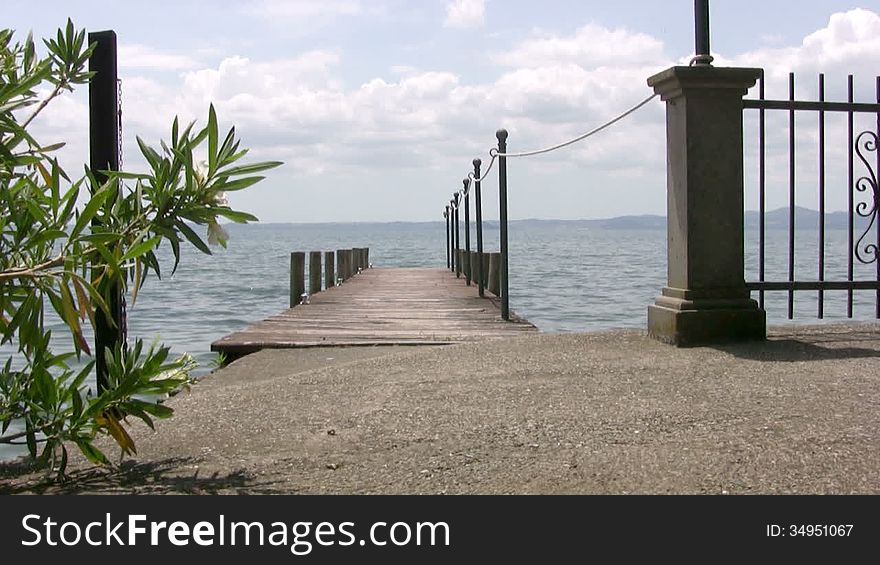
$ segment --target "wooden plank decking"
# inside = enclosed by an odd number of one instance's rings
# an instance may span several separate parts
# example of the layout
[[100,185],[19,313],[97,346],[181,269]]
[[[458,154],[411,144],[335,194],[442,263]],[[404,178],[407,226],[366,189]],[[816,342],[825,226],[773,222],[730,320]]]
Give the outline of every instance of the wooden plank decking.
[[299,305],[216,341],[211,346],[212,351],[222,352],[233,358],[262,349],[326,346],[423,345],[439,345],[469,341],[517,336],[536,331],[533,325],[511,313],[511,321],[502,321],[498,300],[487,291],[486,298],[479,298],[475,283],[467,287],[463,276],[458,280],[450,270],[431,268],[371,268],[346,281],[343,285],[312,295],[309,304]]

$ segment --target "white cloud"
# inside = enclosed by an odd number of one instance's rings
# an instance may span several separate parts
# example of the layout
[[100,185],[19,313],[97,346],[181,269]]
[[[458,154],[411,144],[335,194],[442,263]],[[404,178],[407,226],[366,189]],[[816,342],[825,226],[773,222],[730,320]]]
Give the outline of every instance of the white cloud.
[[874,76],[880,64],[880,15],[872,11],[861,9],[855,9],[850,11],[831,15],[827,26],[805,37],[799,46],[763,48],[734,57],[724,62],[740,65],[763,66],[776,77],[781,77],[792,71],[805,73],[832,72],[842,69],[848,73]]
[[363,10],[363,6],[361,0],[256,0],[247,4],[244,8],[251,13],[269,19],[294,19],[301,20],[315,18],[325,19],[340,16],[352,16],[360,14]]
[[158,50],[150,46],[139,44],[123,44],[119,46],[118,58],[120,69],[188,70],[197,67],[198,62],[190,56]]
[[461,29],[479,28],[484,24],[485,8],[485,0],[449,0],[446,5],[446,18],[444,22],[445,27]]
[[645,33],[636,33],[622,29],[608,29],[596,24],[588,24],[578,29],[574,35],[568,37],[553,35],[529,39],[508,52],[493,54],[492,59],[499,64],[512,67],[542,67],[555,64],[574,64],[583,66],[616,65],[624,65],[635,62],[640,63],[665,62],[663,42]]
[[[129,77],[124,81],[128,163],[132,163],[134,132],[150,139],[165,135],[175,113],[185,120],[205,117],[208,104],[213,102],[224,125],[234,124],[254,159],[281,159],[287,165],[270,173],[269,185],[289,187],[319,187],[308,197],[312,211],[333,210],[337,192],[328,187],[356,186],[379,193],[386,184],[401,192],[398,178],[419,178],[418,187],[407,188],[407,199],[447,178],[459,182],[474,156],[488,161],[486,151],[495,144],[495,129],[507,127],[512,151],[528,150],[561,142],[605,122],[650,94],[645,78],[675,63],[656,37],[589,23],[572,34],[527,37],[504,54],[493,55],[497,73],[480,82],[471,82],[449,69],[424,70],[404,59],[385,76],[343,86],[343,52],[320,49],[273,61],[228,57],[215,66],[186,68],[176,84],[145,77]],[[538,158],[515,160],[517,193],[511,202],[543,202],[539,194],[546,182],[573,203],[565,214],[590,217],[621,213],[606,189],[594,198],[584,197],[583,186],[611,186],[632,196],[642,206],[664,206],[665,156],[663,105],[657,101],[590,140]],[[800,45],[761,49],[729,59],[719,55],[717,64],[764,65],[770,76],[832,68],[873,77],[880,63],[880,16],[864,9],[831,16],[828,26],[807,36]],[[297,207],[286,208],[268,200],[253,210],[260,216],[274,221],[310,219]],[[652,211],[637,206],[629,212]]]

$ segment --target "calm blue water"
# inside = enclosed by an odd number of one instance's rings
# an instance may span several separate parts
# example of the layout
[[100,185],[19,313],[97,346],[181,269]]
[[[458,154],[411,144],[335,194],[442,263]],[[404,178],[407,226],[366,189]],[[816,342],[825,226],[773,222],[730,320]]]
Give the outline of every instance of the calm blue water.
[[[207,372],[216,356],[210,352],[210,342],[287,308],[290,251],[332,250],[350,247],[370,247],[372,264],[385,267],[445,267],[445,223],[425,224],[270,224],[227,227],[231,236],[228,249],[217,249],[213,256],[206,256],[193,249],[186,249],[175,277],[148,280],[134,307],[129,310],[129,335],[151,341],[155,336],[178,352],[190,352],[201,364],[200,374]],[[510,229],[510,307],[545,332],[585,331],[624,327],[644,328],[647,308],[666,281],[665,230],[609,230],[568,223],[513,222]],[[769,230],[767,236],[767,280],[787,279],[787,231]],[[846,277],[846,231],[830,230],[826,242],[826,278],[842,280]],[[817,268],[817,232],[798,232],[797,276],[815,280]],[[816,323],[816,292],[797,292],[795,322]],[[786,323],[786,292],[767,294],[768,321],[772,324]],[[845,319],[845,292],[826,292],[826,322]],[[857,319],[873,319],[874,291],[856,292],[855,314]],[[751,233],[747,238],[747,280],[757,279],[757,242]],[[70,337],[56,321],[55,350],[70,349]],[[497,229],[486,229],[484,246],[487,251],[498,250]],[[857,266],[856,278],[871,279],[876,276],[873,266]],[[17,452],[0,446],[0,458]],[[0,353],[4,359],[11,353],[7,345]]]

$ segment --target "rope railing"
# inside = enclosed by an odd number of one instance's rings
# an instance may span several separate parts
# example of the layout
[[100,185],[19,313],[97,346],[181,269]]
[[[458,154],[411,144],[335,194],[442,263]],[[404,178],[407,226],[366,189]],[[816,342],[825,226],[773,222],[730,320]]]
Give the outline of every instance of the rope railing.
[[[546,147],[529,151],[507,152],[506,143],[508,132],[502,129],[497,131],[498,147],[489,150],[489,163],[484,171],[480,172],[481,160],[475,158],[473,162],[474,168],[463,181],[463,187],[453,193],[453,198],[445,208],[444,217],[447,221],[447,266],[459,277],[465,271],[466,281],[470,286],[472,272],[470,244],[469,195],[472,188],[476,188],[477,250],[475,278],[478,282],[480,296],[484,296],[484,273],[482,273],[482,223],[480,185],[485,180],[497,161],[499,165],[499,203],[501,236],[500,241],[500,279],[499,292],[502,318],[509,321],[509,309],[507,245],[507,204],[506,159],[533,156],[549,153],[569,146],[592,137],[634,113],[658,96],[654,93],[613,118],[594,128],[571,139]],[[459,209],[463,203],[465,207],[465,232],[466,249],[462,254],[459,245]],[[462,270],[462,260],[469,262]]]
[[595,128],[570,140],[548,147],[536,150],[512,153],[500,153],[495,147],[489,151],[489,155],[500,157],[523,157],[537,155],[551,152],[565,147],[586,139],[600,132],[635,112],[647,104],[657,96],[656,92],[629,109],[614,118]]
[[490,149],[488,153],[491,158],[488,166],[480,179],[475,179],[473,173],[468,173],[468,179],[472,181],[483,181],[493,167],[497,157],[524,157],[548,153],[568,146],[584,140],[606,129],[640,109],[658,96],[656,93],[651,95],[632,107],[608,121],[588,131],[569,140],[544,148],[528,151],[512,153],[499,153],[497,148]]

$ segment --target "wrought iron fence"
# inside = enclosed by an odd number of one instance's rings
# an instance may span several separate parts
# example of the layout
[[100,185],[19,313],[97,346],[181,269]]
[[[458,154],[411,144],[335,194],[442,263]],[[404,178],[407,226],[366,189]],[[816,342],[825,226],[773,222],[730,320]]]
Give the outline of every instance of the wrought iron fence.
[[[880,77],[876,78],[876,103],[858,103],[854,101],[853,75],[847,77],[847,102],[830,102],[825,100],[825,75],[819,74],[818,101],[795,101],[795,74],[789,73],[788,100],[765,100],[765,80],[762,73],[758,83],[758,99],[744,99],[744,110],[758,110],[758,190],[759,194],[758,247],[758,281],[747,281],[746,287],[757,292],[761,308],[765,308],[765,291],[787,291],[788,319],[794,318],[794,292],[799,291],[817,291],[818,319],[825,316],[825,291],[847,291],[847,317],[853,318],[853,296],[855,290],[875,290],[875,317],[880,318],[880,210],[880,194],[878,190],[878,174],[880,170],[880,152],[878,146],[880,131]],[[798,182],[796,163],[796,112],[817,112],[818,168],[818,254],[817,277],[813,280],[802,280],[795,277],[796,197]],[[766,111],[784,111],[788,113],[788,193],[787,280],[766,280],[767,219],[767,146]],[[846,280],[826,280],[826,273],[826,164],[826,116],[828,112],[845,114],[847,118],[847,239]],[[856,133],[854,117],[858,114],[876,114],[876,129],[869,129]],[[863,265],[874,265],[875,278],[871,279],[856,279],[856,262]]]

